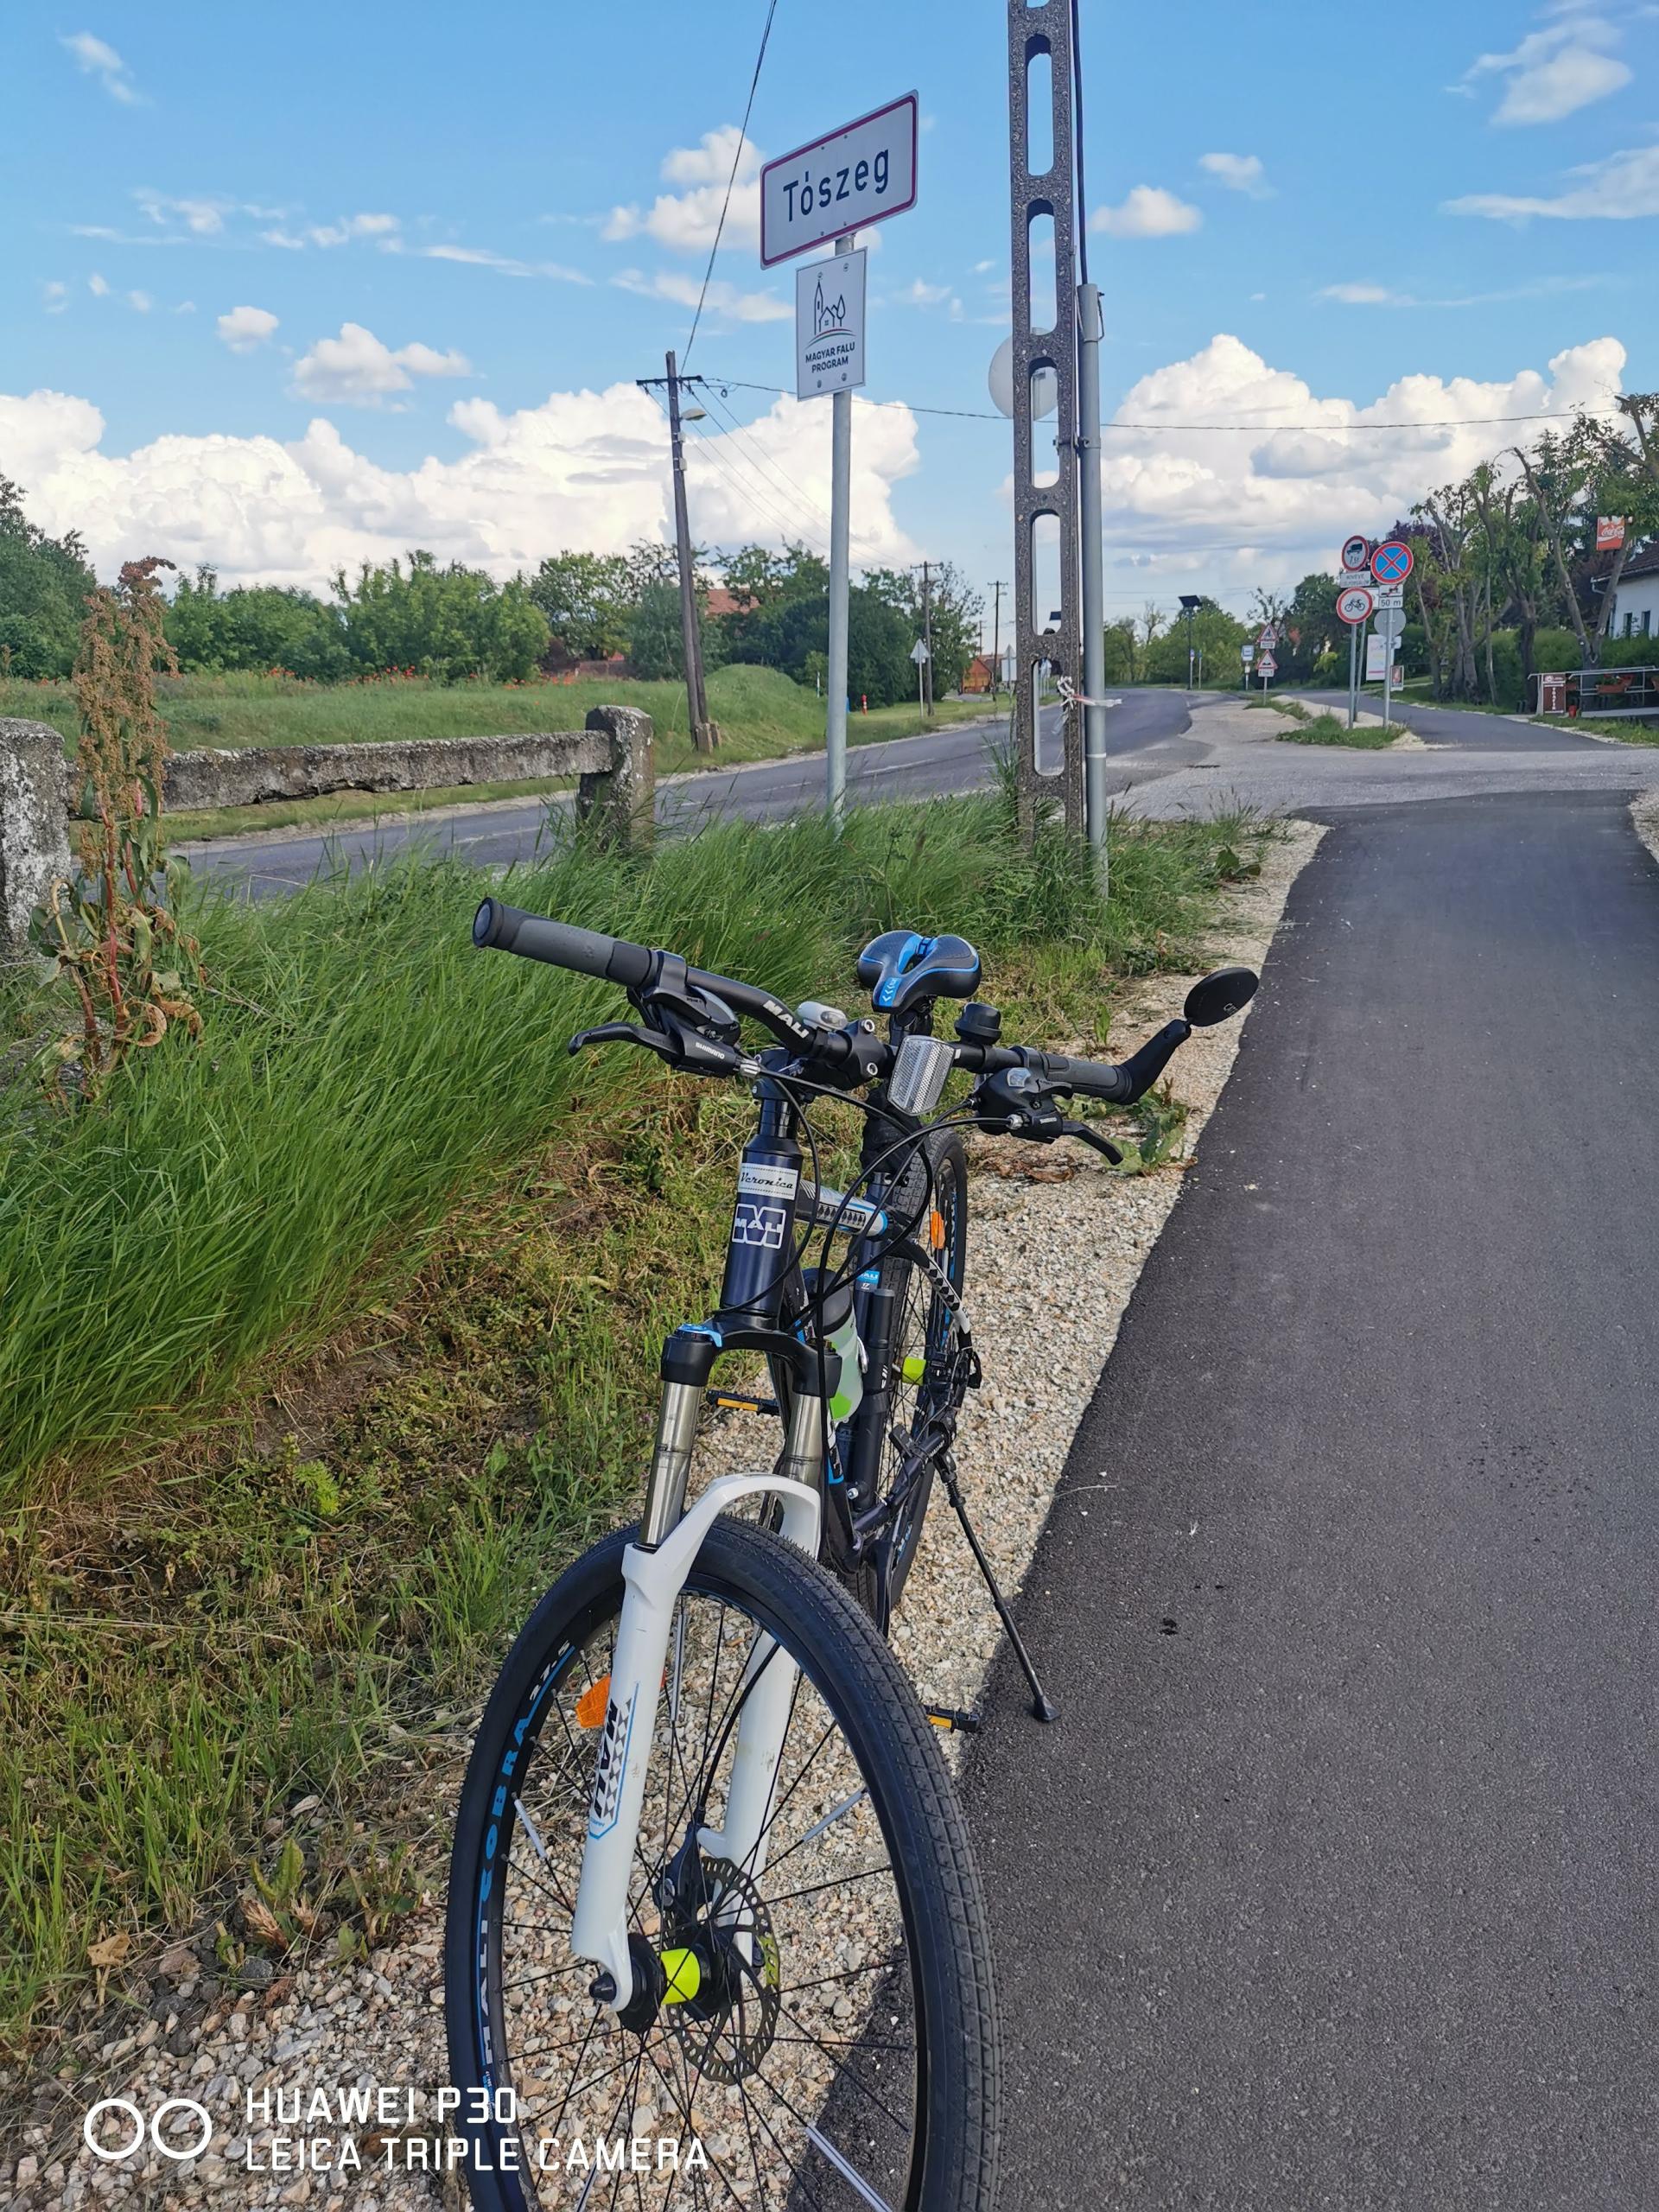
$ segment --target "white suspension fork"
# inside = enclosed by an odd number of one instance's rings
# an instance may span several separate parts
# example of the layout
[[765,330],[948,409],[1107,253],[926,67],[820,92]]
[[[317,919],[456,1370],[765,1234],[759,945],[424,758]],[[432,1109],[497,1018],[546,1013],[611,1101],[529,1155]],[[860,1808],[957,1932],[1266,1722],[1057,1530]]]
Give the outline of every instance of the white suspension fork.
[[[633,1976],[628,1946],[627,1897],[675,1608],[712,1522],[721,1512],[746,1497],[770,1493],[783,1501],[783,1535],[814,1559],[819,1548],[823,1503],[816,1488],[770,1473],[719,1478],[654,1548],[631,1544],[623,1554],[624,1596],[611,1671],[608,1707],[601,1742],[572,1929],[572,1950],[605,1970],[614,1986],[610,2008],[620,2012],[632,1995]],[[746,1695],[740,1715],[724,1830],[700,1834],[699,1845],[759,1873],[798,1670],[785,1652],[764,1634],[757,1636],[747,1662]]]

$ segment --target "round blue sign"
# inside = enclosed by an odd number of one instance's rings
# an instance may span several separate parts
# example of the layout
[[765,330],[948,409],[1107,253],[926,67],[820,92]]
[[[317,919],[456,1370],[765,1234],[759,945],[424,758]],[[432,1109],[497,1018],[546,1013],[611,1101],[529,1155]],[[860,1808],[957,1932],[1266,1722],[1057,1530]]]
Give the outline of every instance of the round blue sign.
[[1400,540],[1386,541],[1376,548],[1371,558],[1371,573],[1378,582],[1386,584],[1402,583],[1410,574],[1413,565],[1413,556],[1410,547]]

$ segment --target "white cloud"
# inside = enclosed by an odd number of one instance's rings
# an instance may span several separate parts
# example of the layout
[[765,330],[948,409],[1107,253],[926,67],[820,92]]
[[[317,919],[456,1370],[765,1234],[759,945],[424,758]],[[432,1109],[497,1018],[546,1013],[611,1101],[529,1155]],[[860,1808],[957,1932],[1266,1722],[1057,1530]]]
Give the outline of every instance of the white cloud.
[[[335,569],[422,546],[506,576],[564,544],[618,553],[641,537],[665,541],[672,531],[666,430],[658,405],[630,383],[601,391],[554,392],[541,405],[506,415],[482,398],[459,401],[448,418],[467,444],[457,459],[427,458],[410,471],[385,470],[352,449],[331,423],[318,419],[291,445],[265,436],[165,435],[124,455],[103,450],[104,419],[86,400],[47,391],[0,400],[0,452],[29,494],[29,515],[49,531],[81,530],[101,575],[143,553],[161,552],[187,569],[210,561],[228,582],[261,581],[319,588]],[[722,437],[691,440],[687,469],[698,537],[711,543],[784,541],[775,506],[805,536],[829,500],[830,444],[822,409],[783,397],[746,431],[773,471],[798,488],[798,504],[775,486],[764,503]],[[892,486],[918,467],[915,419],[903,405],[876,407],[855,397],[853,511],[860,520],[855,559],[897,565],[918,555],[892,515]]]
[[1520,223],[1534,217],[1560,219],[1631,219],[1659,214],[1659,146],[1619,151],[1600,161],[1567,172],[1575,181],[1554,197],[1483,194],[1466,195],[1445,202],[1446,211]]
[[393,351],[363,325],[345,321],[337,337],[321,339],[296,364],[292,390],[297,396],[319,402],[378,405],[391,395],[410,390],[413,378],[467,377],[473,373],[470,363],[460,352],[440,353],[417,341]]
[[1528,125],[1554,122],[1619,90],[1632,80],[1632,70],[1607,50],[1618,43],[1619,33],[1596,15],[1574,9],[1568,19],[1527,36],[1511,52],[1481,54],[1465,74],[1465,86],[1491,74],[1504,79],[1503,98],[1492,120],[1501,125]]
[[485,249],[450,244],[442,244],[410,249],[387,240],[385,250],[414,253],[415,257],[487,268],[499,273],[518,277],[539,277],[580,285],[592,285],[594,279],[581,270],[554,262],[528,262]]
[[[343,245],[355,239],[370,238],[384,239],[398,232],[400,226],[398,217],[385,213],[363,213],[342,218],[332,225],[311,226],[305,234],[314,245],[326,249]],[[282,233],[281,243],[289,246],[296,242]]]
[[896,296],[900,303],[920,307],[929,307],[941,304],[951,296],[951,288],[947,284],[931,284],[918,277],[904,290]]
[[278,327],[278,317],[270,311],[250,305],[240,305],[219,316],[216,321],[217,335],[232,351],[237,353],[251,352],[269,339]]
[[1121,206],[1098,207],[1090,218],[1090,229],[1123,238],[1147,238],[1189,232],[1198,228],[1203,219],[1200,210],[1164,188],[1141,185],[1133,188]]
[[100,297],[107,296],[111,288],[106,280],[100,273],[94,271],[88,277],[88,289],[94,296]]
[[50,280],[44,283],[42,289],[44,306],[48,313],[57,314],[64,312],[67,305],[67,287],[61,280]]
[[1398,305],[1413,304],[1408,296],[1373,283],[1340,283],[1322,288],[1319,296],[1343,303],[1353,305]]
[[[744,293],[727,280],[715,279],[709,283],[705,304],[707,310],[724,315],[739,322],[755,323],[792,320],[794,308],[771,293],[760,292]],[[701,280],[674,271],[644,272],[631,269],[619,272],[611,281],[616,287],[645,297],[664,299],[695,310],[703,289]]]
[[177,221],[197,238],[216,237],[224,232],[226,215],[237,211],[237,202],[219,198],[179,198],[161,194],[144,188],[133,194],[142,212],[160,226]]
[[1258,200],[1273,196],[1273,188],[1267,183],[1261,158],[1254,155],[1247,156],[1224,152],[1210,152],[1200,156],[1200,166],[1226,188]]
[[735,180],[721,237],[722,242],[758,246],[760,233],[759,175],[764,156],[734,124],[707,132],[696,147],[671,149],[662,162],[660,174],[664,182],[690,188],[680,193],[660,194],[648,210],[633,205],[614,207],[603,225],[602,236],[613,242],[646,236],[675,251],[707,252],[714,243],[735,160]]
[[154,302],[150,295],[141,289],[132,289],[126,294],[127,303],[136,313],[147,314],[151,311]]
[[128,66],[114,48],[88,31],[62,36],[59,41],[74,58],[82,72],[97,77],[110,97],[124,105],[141,105],[142,97],[133,84]]
[[1106,431],[1103,472],[1107,544],[1131,547],[1172,572],[1190,573],[1200,561],[1218,586],[1291,582],[1312,567],[1332,568],[1344,533],[1356,528],[1385,528],[1423,494],[1546,425],[1481,419],[1550,414],[1579,407],[1608,410],[1608,388],[1618,389],[1627,355],[1618,340],[1605,336],[1555,354],[1545,373],[1528,368],[1491,382],[1429,373],[1404,375],[1370,402],[1319,396],[1294,372],[1274,367],[1235,336],[1218,335],[1197,354],[1151,372],[1125,395],[1114,419],[1126,423],[1239,426]]

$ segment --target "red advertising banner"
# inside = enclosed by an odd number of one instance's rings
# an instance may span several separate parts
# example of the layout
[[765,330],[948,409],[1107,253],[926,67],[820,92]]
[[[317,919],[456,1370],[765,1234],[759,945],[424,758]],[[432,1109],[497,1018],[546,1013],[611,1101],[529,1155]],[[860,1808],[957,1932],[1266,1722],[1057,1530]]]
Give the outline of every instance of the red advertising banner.
[[1596,527],[1596,550],[1599,552],[1618,550],[1624,544],[1627,524],[1623,517],[1598,517]]

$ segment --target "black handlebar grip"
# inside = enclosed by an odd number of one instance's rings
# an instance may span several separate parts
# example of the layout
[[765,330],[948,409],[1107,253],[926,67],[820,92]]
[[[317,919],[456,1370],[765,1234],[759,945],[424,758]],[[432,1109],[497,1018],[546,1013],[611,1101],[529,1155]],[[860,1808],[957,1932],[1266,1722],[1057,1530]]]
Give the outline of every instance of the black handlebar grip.
[[1041,1069],[1057,1084],[1069,1088],[1074,1092],[1113,1103],[1128,1103],[1134,1096],[1131,1081],[1124,1069],[1113,1065],[1052,1054],[1041,1055]]
[[502,949],[573,971],[634,988],[646,982],[654,957],[648,949],[605,934],[528,912],[488,897],[480,903],[474,919],[473,936],[475,946]]

